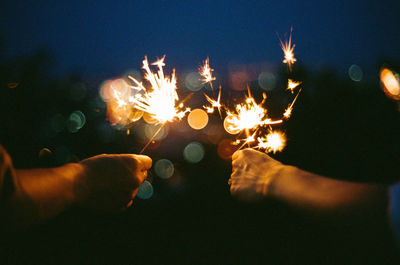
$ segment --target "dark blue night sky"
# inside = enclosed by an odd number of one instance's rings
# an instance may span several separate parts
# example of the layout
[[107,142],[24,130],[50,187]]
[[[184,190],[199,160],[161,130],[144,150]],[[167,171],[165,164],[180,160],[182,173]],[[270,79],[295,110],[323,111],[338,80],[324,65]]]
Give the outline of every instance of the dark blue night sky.
[[358,64],[369,74],[375,74],[377,63],[388,58],[392,60],[400,60],[399,7],[398,1],[347,1],[343,0],[331,1],[318,1],[314,0],[302,1],[217,1],[158,1],[148,0],[146,1],[6,1],[0,4],[1,14],[0,33],[3,40],[3,53],[8,57],[22,56],[31,53],[39,48],[48,48],[56,57],[56,72],[78,71],[85,77],[100,77],[118,75],[132,68],[139,68],[144,55],[148,55],[151,61],[158,56],[167,55],[166,63],[179,69],[195,69],[206,56],[210,56],[211,63],[217,70],[234,64],[260,63],[264,62],[279,64],[282,56],[276,32],[282,35],[293,27],[293,39],[296,44],[295,52],[298,59],[313,70],[325,66],[332,66],[337,72],[345,73],[351,64]]

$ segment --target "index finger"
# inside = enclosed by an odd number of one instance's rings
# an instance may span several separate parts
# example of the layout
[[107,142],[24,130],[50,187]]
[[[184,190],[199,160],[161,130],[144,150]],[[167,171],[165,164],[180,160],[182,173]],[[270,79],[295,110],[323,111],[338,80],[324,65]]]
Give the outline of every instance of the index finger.
[[147,170],[151,168],[152,164],[152,159],[149,157],[145,155],[135,155],[136,158],[140,161],[142,166],[143,166],[143,169]]

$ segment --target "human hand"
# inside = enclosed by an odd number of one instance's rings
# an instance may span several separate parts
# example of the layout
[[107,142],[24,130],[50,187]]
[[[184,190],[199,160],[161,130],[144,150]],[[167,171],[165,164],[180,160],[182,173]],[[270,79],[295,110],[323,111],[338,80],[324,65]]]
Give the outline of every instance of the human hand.
[[151,158],[143,155],[123,154],[110,155],[104,154],[85,159],[79,163],[83,166],[83,173],[78,175],[75,185],[76,202],[80,205],[85,207],[103,211],[109,211],[113,212],[125,209],[131,206],[133,198],[137,195],[138,188],[147,176],[147,170],[151,168],[152,162]]
[[284,166],[283,164],[275,160],[266,154],[252,149],[243,149],[245,150],[236,151],[232,157],[232,173],[229,182],[231,195],[239,200],[252,202],[261,200],[263,197],[267,196],[270,185],[275,177]]

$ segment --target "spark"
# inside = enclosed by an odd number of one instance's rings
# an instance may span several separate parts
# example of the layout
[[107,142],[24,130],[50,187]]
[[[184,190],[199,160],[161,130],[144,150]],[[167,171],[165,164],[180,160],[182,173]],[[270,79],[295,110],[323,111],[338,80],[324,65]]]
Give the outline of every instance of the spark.
[[210,68],[209,61],[209,60],[208,56],[204,62],[204,65],[199,68],[199,73],[203,78],[199,80],[203,82],[203,84],[207,83],[211,83],[209,84],[212,85],[212,81],[216,80],[216,78],[212,76],[212,71],[213,73],[214,69]]
[[285,111],[283,115],[284,117],[288,119],[288,117],[289,119],[292,113],[293,107],[293,106],[297,99],[301,91],[301,89],[300,89],[297,94],[293,101],[292,102]]
[[291,79],[288,79],[287,91],[288,90],[290,90],[292,94],[293,92],[294,94],[294,89],[299,86],[302,82],[300,81],[295,81]]
[[206,94],[204,94],[206,99],[211,105],[212,106],[203,106],[209,114],[210,113],[214,113],[215,108],[217,109],[221,118],[221,108],[224,106],[220,103],[221,97],[221,88],[220,86],[217,100],[215,100],[210,97]]
[[246,97],[245,103],[240,103],[235,106],[235,112],[227,110],[227,120],[229,124],[229,129],[232,131],[239,131],[256,129],[260,126],[267,125],[282,123],[282,120],[272,121],[267,115],[267,110],[261,106],[266,101],[266,95],[264,92],[262,102],[258,105],[255,100],[252,96],[248,88],[248,97]]
[[136,84],[131,87],[138,91],[136,95],[129,98],[130,101],[136,109],[143,111],[147,113],[160,124],[172,121],[176,119],[182,119],[186,113],[190,111],[190,108],[182,109],[184,108],[183,104],[175,105],[179,99],[176,89],[177,89],[176,85],[177,81],[175,75],[175,68],[170,77],[164,75],[163,67],[165,66],[164,59],[165,59],[165,55],[160,59],[150,65],[157,66],[158,70],[155,74],[151,70],[146,56],[143,62],[143,69],[145,70],[145,74],[144,78],[151,84],[151,89],[146,89],[143,84],[131,76],[128,77]]
[[267,135],[266,137],[259,137],[257,138],[258,144],[255,148],[265,149],[266,152],[271,152],[275,153],[278,151],[282,151],[284,148],[286,144],[286,138],[284,134],[284,133],[277,131],[270,131]]
[[291,30],[288,40],[287,38],[284,43],[280,38],[280,45],[284,54],[284,58],[283,63],[287,64],[290,70],[291,68],[291,66],[297,61],[295,57],[293,52],[295,47],[295,44],[292,45],[292,27]]

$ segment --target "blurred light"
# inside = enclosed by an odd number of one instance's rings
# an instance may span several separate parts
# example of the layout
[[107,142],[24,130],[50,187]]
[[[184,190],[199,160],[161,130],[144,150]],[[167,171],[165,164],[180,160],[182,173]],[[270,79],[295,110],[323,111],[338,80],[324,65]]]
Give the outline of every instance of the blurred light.
[[174,166],[172,162],[170,160],[166,159],[161,159],[157,161],[154,166],[154,170],[157,176],[163,179],[167,179],[174,175]]
[[199,130],[205,128],[208,123],[208,115],[204,110],[200,109],[193,109],[188,116],[188,123],[192,129]]
[[[149,140],[152,138],[159,129],[161,125],[153,125],[145,124],[144,129],[144,133],[146,138]],[[165,138],[168,134],[168,128],[166,124],[157,134],[154,138],[153,140],[161,140]]]
[[154,192],[153,186],[152,185],[149,181],[145,180],[138,188],[137,197],[144,200],[149,199],[153,196]]
[[202,144],[201,144],[197,142],[192,142],[185,147],[183,153],[185,160],[191,163],[197,163],[201,161],[203,159],[205,152],[203,147]]
[[243,71],[240,71],[236,72],[232,72],[230,75],[230,79],[232,88],[235,90],[241,91],[246,89],[247,84],[251,81],[247,73]]
[[60,132],[64,129],[65,125],[66,122],[64,116],[58,113],[53,116],[52,115],[51,122],[51,126],[52,130],[56,132]]
[[150,113],[145,112],[143,115],[143,119],[146,123],[150,124],[154,124],[157,123],[157,119],[153,118]]
[[85,115],[80,111],[74,111],[69,117],[67,121],[67,127],[70,132],[75,133],[85,125],[86,121]]
[[103,101],[107,102],[108,100],[113,98],[113,91],[111,90],[111,86],[112,80],[105,80],[105,81],[101,83],[100,87],[99,92],[100,95],[103,100]]
[[262,72],[258,77],[258,83],[261,88],[267,91],[270,91],[274,89],[276,84],[276,79],[275,75],[269,72]]
[[380,78],[381,84],[386,95],[391,98],[398,100],[400,99],[400,79],[399,75],[386,68],[385,68],[381,70],[380,74]]
[[285,134],[279,131],[272,131],[268,133],[268,134],[265,138],[261,137],[257,139],[259,143],[257,147],[264,149],[268,152],[272,152],[275,153],[278,151],[282,151],[286,144],[286,138]]
[[42,148],[44,149],[41,149],[38,155],[39,157],[39,159],[45,159],[45,158],[50,156],[52,155],[52,151],[51,150],[47,148]]
[[207,140],[213,144],[216,145],[219,141],[222,136],[223,136],[224,132],[224,131],[221,127],[221,125],[214,124],[212,125],[207,127],[206,132],[207,136]]
[[225,131],[229,133],[230,134],[238,134],[240,131],[240,129],[235,126],[231,121],[231,120],[228,115],[227,117],[225,117],[223,124]]
[[238,147],[235,145],[233,143],[230,139],[224,139],[219,142],[217,149],[218,154],[221,158],[226,160],[231,159],[232,156]]
[[117,78],[119,79],[105,81],[100,88],[100,93],[104,101],[107,102],[107,118],[113,125],[117,124],[122,125],[127,125],[140,119],[143,115],[143,111],[133,108],[133,103],[129,101],[131,97],[135,95],[137,91],[132,89],[125,79],[121,78]]
[[358,65],[354,64],[352,65],[351,65],[348,71],[348,72],[350,79],[356,82],[358,82],[362,80],[363,76],[363,72],[361,68]]
[[10,82],[7,84],[8,88],[12,88],[11,89],[15,88],[20,84],[17,82]]
[[197,91],[201,89],[203,85],[201,78],[202,78],[200,74],[196,72],[191,72],[187,74],[185,78],[185,86],[191,91]]

